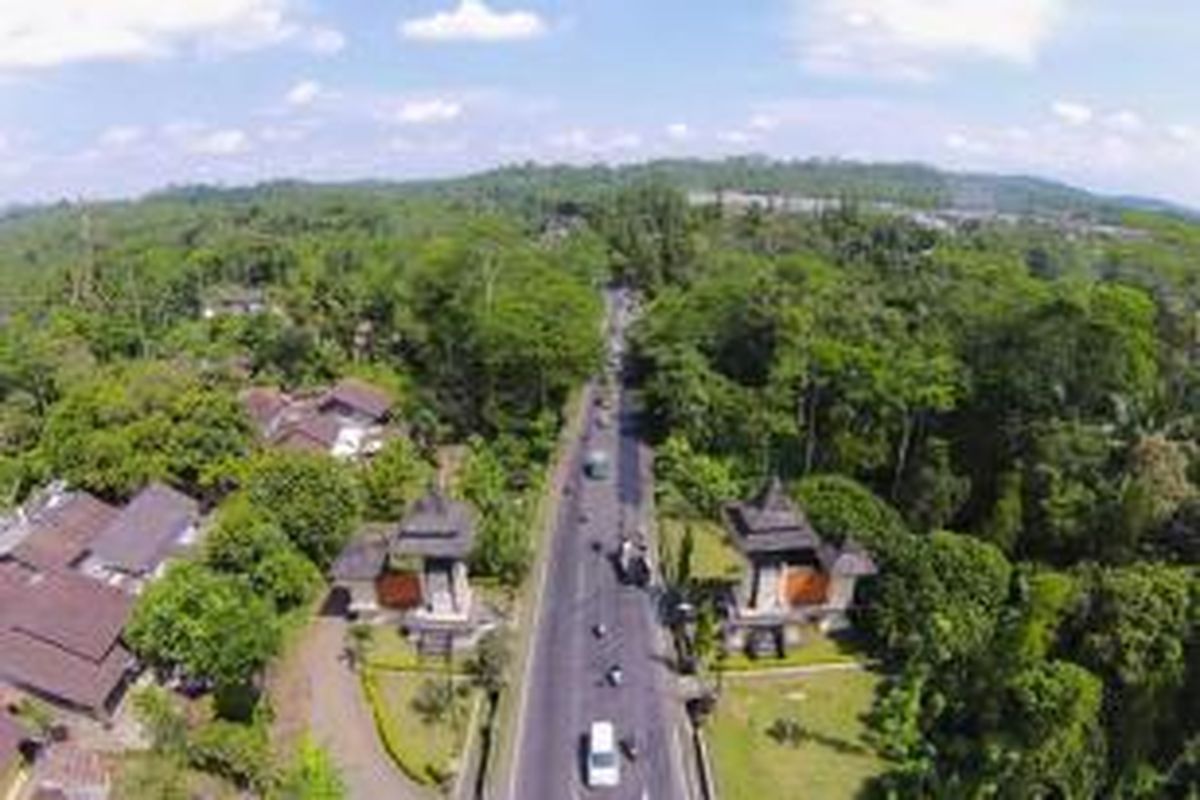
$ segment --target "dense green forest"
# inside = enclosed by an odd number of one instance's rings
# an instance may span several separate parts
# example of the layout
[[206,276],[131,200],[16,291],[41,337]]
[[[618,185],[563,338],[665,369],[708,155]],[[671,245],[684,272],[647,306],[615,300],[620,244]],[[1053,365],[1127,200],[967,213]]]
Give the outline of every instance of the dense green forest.
[[896,797],[1195,797],[1200,746],[1200,513],[1195,422],[1200,400],[1196,359],[1200,228],[1175,220],[1129,213],[1123,223],[1146,232],[1144,238],[1066,237],[1036,224],[969,227],[947,234],[847,207],[816,217],[689,212],[649,189],[617,202],[615,264],[654,297],[634,335],[637,366],[659,444],[659,478],[699,516],[711,516],[730,495],[748,495],[771,473],[783,475],[826,537],[854,536],[873,550],[882,573],[867,589],[862,624],[873,650],[895,677],[873,713],[877,744],[894,766],[875,789]]
[[[854,535],[873,551],[882,573],[868,588],[862,627],[894,679],[877,704],[873,729],[893,768],[876,789],[893,797],[1190,797],[1200,790],[1200,361],[1200,227],[1182,217],[1127,210],[1064,189],[1061,203],[1116,217],[1136,237],[1072,232],[1036,219],[935,230],[848,202],[808,217],[688,206],[685,161],[671,180],[669,164],[622,171],[517,168],[443,185],[176,190],[138,202],[25,211],[0,224],[0,490],[8,503],[56,476],[115,500],[160,477],[220,505],[218,532],[203,560],[155,585],[135,616],[129,638],[155,664],[182,666],[220,686],[242,686],[278,646],[273,618],[299,606],[358,518],[386,516],[404,503],[439,443],[470,442],[461,488],[487,514],[476,565],[484,573],[519,582],[527,557],[524,510],[551,448],[563,399],[599,364],[600,285],[615,278],[642,291],[647,311],[633,332],[633,365],[660,455],[660,477],[702,517],[776,473],[788,482],[825,536]],[[258,381],[300,389],[354,373],[394,391],[411,439],[364,470],[257,453],[235,392]],[[835,179],[815,165],[778,168],[751,160],[729,162],[704,174],[719,185],[939,205],[955,191],[939,174],[917,168]],[[267,314],[203,318],[206,299],[232,286],[262,289],[274,309]],[[216,621],[237,610],[242,644],[217,653],[202,624],[174,637],[179,612]]]

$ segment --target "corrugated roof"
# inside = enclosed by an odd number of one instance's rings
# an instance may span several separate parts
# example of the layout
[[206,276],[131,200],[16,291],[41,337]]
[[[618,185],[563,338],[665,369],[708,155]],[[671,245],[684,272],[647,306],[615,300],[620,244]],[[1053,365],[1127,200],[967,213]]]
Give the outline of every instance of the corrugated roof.
[[188,527],[196,522],[200,507],[196,500],[164,484],[155,482],[145,487],[93,541],[90,552],[104,564],[130,573],[141,574],[152,572],[168,557],[178,538]]

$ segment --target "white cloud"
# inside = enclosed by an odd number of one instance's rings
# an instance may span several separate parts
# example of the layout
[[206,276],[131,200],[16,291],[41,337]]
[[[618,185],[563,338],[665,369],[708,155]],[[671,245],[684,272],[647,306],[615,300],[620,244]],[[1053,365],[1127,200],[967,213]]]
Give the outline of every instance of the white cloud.
[[103,131],[99,138],[99,143],[102,147],[115,149],[129,146],[142,140],[145,135],[144,129],[136,126],[122,125],[110,127]]
[[1058,27],[1068,0],[792,0],[799,18],[799,36],[804,63],[815,72],[864,73],[900,80],[927,80],[934,76],[938,62],[948,59],[989,59],[1030,66]]
[[205,46],[240,48],[255,47],[280,41],[294,35],[300,29],[288,18],[288,0],[205,0],[201,2],[174,0],[1,0],[0,5],[0,69],[31,69],[52,67],[73,62],[104,60],[132,60],[168,56],[184,47]]
[[991,145],[984,141],[977,139],[962,132],[955,131],[945,136],[943,140],[944,145],[952,151],[963,154],[980,155],[991,153],[993,149]]
[[1004,137],[1014,142],[1023,143],[1031,141],[1033,136],[1029,129],[1023,126],[1009,126],[1003,130]]
[[1144,122],[1141,117],[1137,113],[1127,109],[1120,110],[1108,115],[1105,120],[1105,124],[1109,127],[1117,131],[1125,133],[1135,133],[1141,131],[1144,127]]
[[687,123],[677,122],[666,125],[665,129],[666,135],[671,139],[677,141],[683,141],[689,139],[693,133]]
[[286,95],[286,100],[289,105],[300,107],[311,105],[322,93],[322,87],[318,82],[311,80],[304,80],[293,85]]
[[1191,141],[1197,137],[1197,130],[1188,125],[1182,124],[1172,124],[1167,127],[1167,132],[1170,137],[1178,141]]
[[640,135],[630,132],[619,132],[609,135],[597,135],[585,129],[575,128],[554,135],[549,138],[549,144],[554,148],[592,156],[599,156],[635,150],[642,146],[643,140]]
[[1056,101],[1051,105],[1051,110],[1056,117],[1066,124],[1073,126],[1081,126],[1091,122],[1095,115],[1093,109],[1086,105],[1079,103],[1067,101]]
[[467,139],[461,137],[453,138],[421,139],[413,139],[408,137],[398,136],[388,140],[387,149],[395,154],[414,155],[426,155],[443,156],[462,152],[468,145]]
[[183,133],[179,136],[182,145],[185,150],[196,155],[215,156],[227,156],[239,154],[248,150],[250,146],[250,138],[245,132],[239,129],[215,129],[217,130],[191,131]]
[[754,143],[756,139],[753,135],[747,132],[739,130],[731,130],[718,133],[717,138],[722,142],[737,146],[744,146]]
[[605,147],[610,150],[632,150],[640,147],[642,143],[642,139],[640,135],[633,133],[621,133],[612,137],[605,143]]
[[748,127],[752,130],[762,132],[768,132],[777,128],[780,123],[779,119],[771,115],[759,113],[752,116],[748,123]]
[[304,45],[311,51],[320,55],[335,55],[345,49],[347,42],[346,36],[338,29],[317,26],[309,30],[304,37]]
[[543,19],[534,12],[521,10],[505,12],[494,11],[481,0],[463,0],[451,11],[438,12],[428,17],[405,20],[400,24],[400,33],[404,38],[421,41],[434,42],[466,41],[485,42],[532,39],[541,36],[547,32],[548,27]]
[[270,144],[289,144],[304,140],[308,134],[303,128],[292,126],[267,126],[257,131],[257,136],[260,141]]
[[415,100],[404,103],[395,115],[395,119],[402,124],[417,125],[445,123],[452,121],[460,117],[463,111],[462,105],[455,101],[439,98],[424,100]]

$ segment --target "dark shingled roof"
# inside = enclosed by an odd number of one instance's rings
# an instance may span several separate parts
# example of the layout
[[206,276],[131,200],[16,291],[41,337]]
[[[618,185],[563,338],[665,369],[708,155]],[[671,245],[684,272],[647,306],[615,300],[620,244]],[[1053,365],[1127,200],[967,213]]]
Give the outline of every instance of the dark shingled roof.
[[121,591],[73,572],[36,572],[11,563],[0,567],[0,677],[18,686],[89,709],[102,709],[134,665],[134,658],[118,642],[134,600]]
[[401,555],[412,555],[426,557],[464,559],[471,553],[475,532],[474,513],[468,504],[447,498],[438,490],[433,490],[414,503],[410,512],[401,524],[400,529],[392,544],[392,552]]
[[162,483],[152,483],[142,489],[108,526],[93,540],[90,552],[103,563],[129,573],[142,574],[152,572],[170,555],[176,541],[188,526],[196,523],[199,513],[199,505],[196,500]]
[[372,581],[379,577],[388,556],[388,535],[396,530],[393,526],[370,526],[348,543],[331,567],[330,574],[335,581]]
[[805,515],[786,493],[777,477],[773,477],[756,497],[746,502],[731,503],[726,508],[726,514],[734,533],[734,541],[737,547],[748,555],[760,553],[773,553],[818,548],[820,541]]
[[119,514],[118,509],[85,492],[71,493],[63,501],[40,510],[30,521],[32,531],[10,554],[19,561],[42,570],[54,570],[69,567],[82,556],[96,536]]
[[320,410],[325,411],[335,404],[339,404],[377,420],[382,420],[392,408],[392,401],[389,395],[381,389],[356,379],[344,379],[331,389],[320,402]]

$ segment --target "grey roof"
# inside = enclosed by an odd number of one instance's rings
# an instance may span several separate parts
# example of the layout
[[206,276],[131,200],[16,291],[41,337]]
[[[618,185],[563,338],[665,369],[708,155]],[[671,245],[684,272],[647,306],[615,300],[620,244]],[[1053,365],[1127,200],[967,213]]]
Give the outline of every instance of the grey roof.
[[784,552],[793,550],[814,549],[820,546],[820,541],[805,515],[786,493],[777,477],[772,477],[757,496],[748,501],[728,504],[726,514],[734,533],[733,539],[738,548],[747,554]]
[[425,557],[463,559],[469,555],[473,546],[475,531],[474,513],[467,503],[450,499],[438,490],[433,490],[414,503],[392,543],[392,552],[398,555],[413,555]]
[[377,420],[384,418],[392,407],[391,397],[382,389],[357,379],[348,378],[338,382],[321,400],[319,405],[322,410],[328,409],[331,405],[340,404]]
[[818,554],[823,569],[831,575],[838,575],[862,577],[877,574],[878,570],[877,566],[866,549],[851,539],[847,539],[840,549],[829,545],[822,545]]
[[372,581],[379,576],[388,557],[389,545],[388,540],[389,534],[395,532],[395,525],[390,526],[369,526],[348,543],[331,567],[330,574],[335,581]]
[[170,487],[156,482],[144,487],[96,538],[89,548],[92,555],[108,566],[127,572],[144,574],[153,571],[169,556],[178,538],[188,527],[196,522],[199,514],[199,505],[197,501]]

